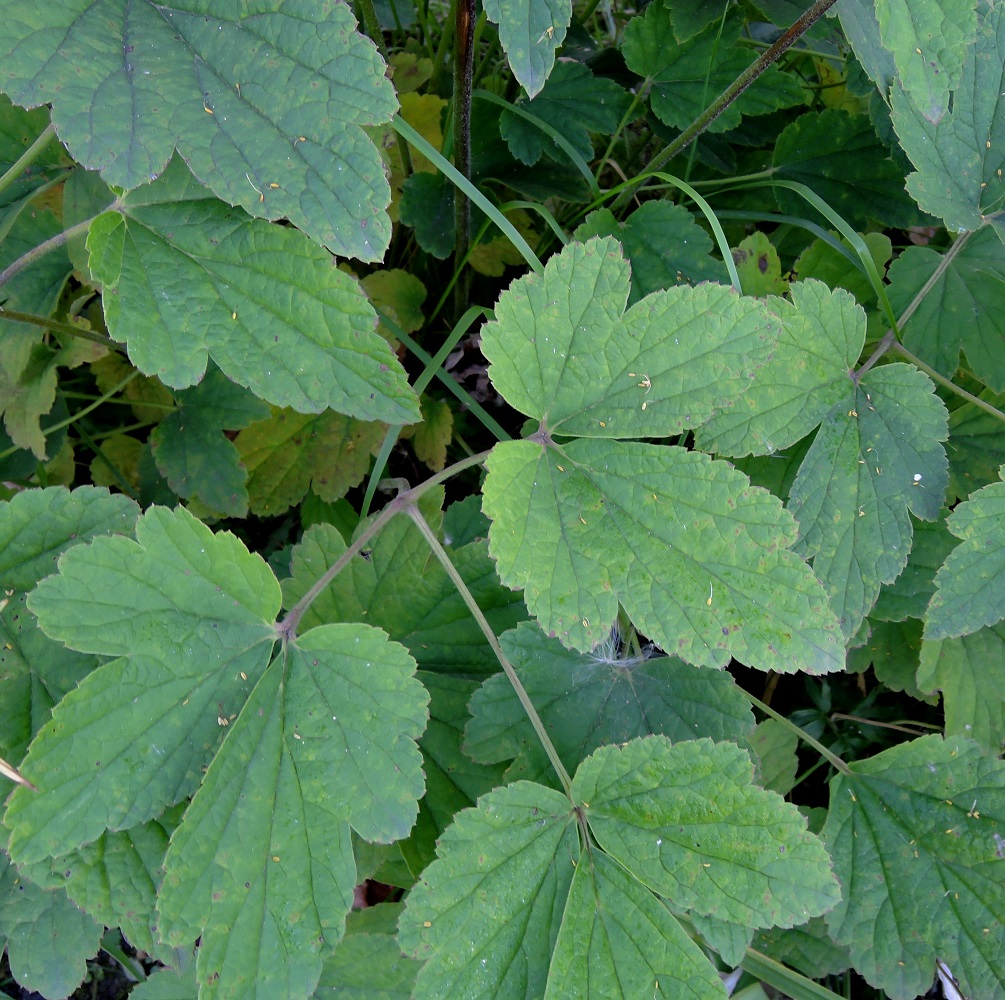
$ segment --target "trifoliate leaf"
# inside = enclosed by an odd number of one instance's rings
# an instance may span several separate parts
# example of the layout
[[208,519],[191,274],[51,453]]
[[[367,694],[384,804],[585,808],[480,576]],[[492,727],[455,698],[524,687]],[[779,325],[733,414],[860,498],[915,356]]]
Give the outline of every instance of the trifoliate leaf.
[[601,852],[594,852],[577,865],[549,973],[545,1000],[563,1000],[570,997],[646,997],[687,1000],[723,1000],[727,996],[723,983],[696,943],[686,933],[666,907],[651,891]]
[[568,798],[558,792],[527,782],[518,782],[481,797],[476,808],[462,811],[438,842],[438,859],[425,869],[419,882],[409,895],[399,923],[398,939],[404,953],[424,962],[413,995],[419,1000],[464,996],[478,998],[543,996],[552,952],[566,904],[575,865],[580,856],[575,820]]
[[595,236],[613,236],[621,241],[632,268],[632,290],[628,300],[630,305],[651,292],[684,283],[693,284],[706,280],[725,282],[727,278],[725,266],[711,255],[712,241],[685,207],[665,201],[648,201],[638,208],[621,224],[607,208],[590,213],[585,222],[573,233],[575,239],[585,241]]
[[[554,69],[543,89],[534,99],[519,106],[552,127],[565,137],[586,162],[593,158],[593,146],[589,133],[613,134],[632,102],[631,96],[613,80],[596,76],[582,63],[560,62]],[[556,159],[564,156],[547,134],[519,115],[505,109],[500,119],[501,133],[514,157],[532,167],[546,152]]]
[[[4,587],[4,597],[0,602],[0,703],[5,707],[0,719],[0,757],[15,766],[20,762],[32,738],[50,718],[53,706],[100,663],[96,657],[77,653],[50,639],[38,628],[36,617],[26,608],[26,594]],[[34,490],[21,493],[17,499],[42,492]]]
[[414,677],[415,664],[406,650],[369,625],[325,625],[297,637],[260,680],[205,777],[170,845],[158,904],[160,933],[171,945],[184,947],[201,936],[197,970],[203,997],[238,998],[253,995],[307,1000],[321,976],[321,955],[340,939],[356,878],[348,825],[367,839],[390,842],[406,835],[415,818],[423,781],[416,739],[425,727],[427,694]]
[[[34,0],[17,0],[5,11],[4,88],[18,103],[32,108],[50,102],[56,131],[78,162],[101,173],[106,183],[130,190],[148,183],[164,170],[175,149],[220,198],[266,220],[285,218],[336,253],[372,261],[380,259],[389,242],[390,226],[383,212],[389,200],[379,153],[360,128],[389,120],[397,105],[375,45],[357,32],[348,6],[336,3],[308,12],[295,3],[258,11],[193,2],[165,10],[149,4],[134,7],[117,0],[103,0],[86,12],[75,3],[38,7]],[[52,62],[52,38],[59,38],[60,60]]]
[[941,691],[945,716],[945,735],[968,737],[979,743],[991,753],[999,753],[1005,740],[1005,626],[998,624],[961,637],[923,643],[917,677],[918,686],[924,691],[933,693]]
[[[306,626],[326,622],[365,620],[386,630],[392,638],[404,644],[424,669],[479,675],[497,672],[499,666],[484,637],[456,589],[409,518],[397,517],[381,530],[369,548],[351,562],[309,608],[302,619]],[[526,617],[520,597],[500,585],[484,543],[475,543],[453,552],[452,559],[497,635]],[[284,603],[290,608],[345,551],[347,543],[332,525],[315,525],[294,549],[291,579],[283,581]],[[438,516],[428,518],[435,526]]]
[[[954,509],[947,521],[949,531],[963,541],[949,555],[935,577],[936,590],[928,609],[925,632],[925,639],[946,639],[972,633],[984,626],[995,624],[1005,617],[1005,588],[1001,587],[1002,574],[1005,570],[1005,483],[999,482],[984,487]],[[1005,479],[1005,465],[999,475]]]
[[765,234],[757,231],[742,240],[732,254],[740,280],[743,294],[760,297],[771,295],[784,296],[788,288],[788,282],[782,277],[780,260],[777,251]]
[[792,284],[792,302],[774,296],[766,303],[783,321],[777,347],[768,363],[757,371],[754,384],[731,407],[720,411],[695,433],[699,447],[724,455],[771,454],[791,446],[812,431],[837,402],[845,398],[851,387],[849,375],[859,356],[866,338],[865,314],[848,293],[840,289],[832,290],[816,280]]
[[136,504],[126,496],[109,494],[107,490],[84,486],[71,491],[60,486],[22,491],[9,501],[0,502],[0,580],[5,585],[26,590],[31,589],[37,581],[55,571],[58,556],[67,549],[102,534],[130,534],[140,511]]
[[586,652],[606,637],[621,601],[643,633],[690,663],[724,666],[732,656],[763,669],[827,671],[843,662],[833,620],[822,602],[822,591],[806,566],[787,549],[794,539],[792,523],[781,513],[776,499],[749,486],[747,478],[726,464],[680,448],[600,440],[555,441],[557,434],[600,439],[678,434],[701,423],[749,388],[752,366],[765,359],[774,341],[773,319],[762,304],[717,285],[680,286],[650,295],[622,314],[629,287],[628,267],[613,239],[571,245],[550,260],[543,275],[519,279],[498,301],[495,321],[484,328],[482,345],[496,389],[516,408],[541,422],[531,440],[498,444],[488,459],[483,509],[493,521],[489,542],[504,584],[525,589],[529,609],[567,645]]
[[572,16],[571,0],[488,0],[485,4],[485,13],[499,28],[499,38],[515,77],[533,99],[542,90],[554,66],[556,51],[564,41]]
[[806,818],[778,795],[753,785],[753,766],[747,753],[734,744],[703,739],[673,744],[666,737],[654,736],[600,749],[582,764],[573,781],[573,791],[600,846],[649,887],[665,897],[675,908],[688,909],[750,927],[794,926],[828,910],[838,902],[841,894],[822,843],[806,830]]
[[7,954],[11,972],[21,986],[51,998],[67,998],[81,983],[87,972],[86,962],[97,953],[103,929],[89,916],[76,907],[62,890],[44,890],[16,870],[4,855],[0,855],[0,941],[6,939]]
[[1002,97],[1000,53],[1005,46],[1005,16],[998,6],[987,4],[977,29],[975,42],[967,47],[961,79],[953,95],[953,107],[934,125],[899,86],[892,88],[893,123],[902,146],[918,171],[908,176],[907,187],[923,210],[942,218],[951,231],[976,230],[989,221],[1001,232],[1001,209],[1005,183],[1000,172],[1005,154],[999,137],[1005,120],[1005,101]]
[[314,413],[329,407],[359,418],[409,422],[418,418],[417,401],[394,354],[375,330],[376,315],[356,282],[333,266],[331,256],[293,228],[269,225],[211,197],[177,159],[160,180],[120,199],[117,210],[103,213],[91,225],[87,242],[92,274],[105,287],[103,302],[110,335],[126,343],[133,363],[176,389],[198,383],[211,356],[228,377],[272,403]]
[[965,351],[969,367],[980,380],[997,392],[1005,390],[1005,263],[1002,257],[1002,243],[991,226],[967,236],[965,245],[948,256],[926,247],[907,247],[890,268],[889,302],[896,313],[901,314],[924,288],[924,296],[903,328],[902,341],[907,348],[942,374],[952,378],[959,366],[961,349]]
[[[540,715],[565,766],[571,772],[598,747],[660,732],[676,742],[697,737],[739,740],[750,734],[753,721],[748,703],[727,673],[700,670],[673,657],[606,657],[602,646],[588,656],[566,649],[556,640],[547,638],[535,624],[524,623],[500,637],[500,643]],[[498,675],[488,679],[470,701],[472,717],[466,728],[464,750],[474,759],[489,763],[516,759],[510,773],[551,784],[555,779],[552,768],[506,676]]]
[[[822,239],[817,239],[798,256],[793,268],[800,281],[815,277],[832,289],[843,288],[851,292],[860,304],[867,305],[876,300],[876,292],[864,271],[847,256]],[[865,243],[878,273],[882,278],[892,255],[892,244],[889,237],[882,233],[858,233],[859,238]],[[849,252],[853,252],[848,242],[842,239]]]
[[826,918],[835,942],[849,946],[854,967],[872,984],[896,1000],[911,1000],[930,988],[936,957],[946,962],[968,996],[998,998],[1005,996],[1005,886],[1000,875],[1005,829],[1005,763],[984,754],[976,744],[962,739],[927,736],[849,765],[850,771],[831,780],[829,812],[824,832],[845,897]]
[[928,377],[910,365],[892,364],[869,370],[856,385],[848,379],[846,396],[831,409],[811,445],[790,493],[789,506],[800,523],[799,551],[812,558],[815,572],[827,588],[846,637],[852,636],[876,601],[881,584],[893,582],[904,568],[911,548],[912,532],[909,511],[927,521],[939,516],[948,477],[948,464],[942,443],[948,435],[948,414]]
[[[664,2],[648,5],[644,15],[634,16],[625,30],[623,53],[628,67],[652,86],[651,106],[655,114],[667,125],[680,129],[690,124],[750,63],[749,51],[737,44],[743,23],[739,16],[728,16],[722,24],[718,18],[699,33],[682,42],[676,40],[670,11]],[[739,126],[742,115],[759,115],[804,102],[804,94],[796,78],[771,66],[709,126],[714,133]]]
[[[917,207],[904,188],[903,170],[889,156],[889,150],[880,142],[867,116],[850,114],[836,109],[828,109],[819,114],[805,113],[785,128],[776,141],[772,167],[774,177],[804,183],[857,229],[867,229],[870,218],[890,226],[907,227],[918,223],[920,218]],[[796,193],[784,188],[775,188],[775,195],[783,212],[800,217],[821,218],[813,208]]]
[[248,489],[251,511],[261,515],[276,515],[301,501],[310,489],[325,501],[337,500],[362,481],[387,429],[380,423],[359,421],[332,411],[326,411],[316,416],[300,414],[288,409],[274,408],[271,415],[240,432],[235,441],[236,449],[248,473]]
[[966,0],[943,0],[918,7],[899,0],[877,0],[876,11],[883,45],[892,52],[898,72],[898,82],[909,95],[912,103],[924,118],[936,125],[941,120],[948,107],[950,93],[959,83],[965,57],[974,37],[977,19],[974,5]]
[[157,816],[165,807],[191,794],[227,726],[267,664],[276,635],[274,621],[279,605],[279,587],[265,563],[229,533],[215,534],[186,511],[151,507],[136,524],[136,539],[105,535],[63,553],[59,574],[48,578],[32,593],[29,604],[47,635],[81,651],[121,657],[94,671],[57,705],[53,718],[36,738],[24,764],[43,794],[11,798],[4,821],[11,830],[10,851],[20,863],[60,855],[96,839],[106,829],[125,829]]

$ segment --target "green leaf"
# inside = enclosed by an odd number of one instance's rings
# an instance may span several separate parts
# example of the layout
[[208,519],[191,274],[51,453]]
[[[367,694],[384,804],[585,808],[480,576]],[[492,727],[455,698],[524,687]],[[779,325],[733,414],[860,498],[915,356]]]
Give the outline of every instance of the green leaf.
[[[702,736],[738,740],[750,734],[753,721],[748,703],[727,673],[702,671],[673,657],[606,657],[602,649],[586,656],[564,648],[557,640],[547,638],[535,624],[524,623],[500,637],[500,643],[540,715],[566,768],[573,773],[583,759],[601,746],[659,732],[676,741]],[[501,674],[487,679],[470,701],[471,720],[466,727],[464,749],[473,759],[489,763],[515,759],[509,774],[545,782],[555,781],[551,766],[508,680]]]
[[939,122],[947,110],[950,93],[959,83],[965,57],[975,35],[977,17],[974,4],[965,0],[944,0],[919,6],[900,0],[876,0],[876,11],[883,45],[892,52],[898,73],[898,81],[923,117],[934,124]]
[[[49,102],[59,136],[82,165],[100,171],[106,183],[130,190],[149,183],[165,169],[175,149],[218,197],[265,219],[285,218],[334,252],[371,261],[382,257],[391,233],[385,214],[389,193],[379,153],[360,127],[388,121],[397,105],[375,46],[357,33],[349,7],[335,3],[320,9],[298,2],[255,12],[196,0],[166,11],[146,3],[134,8],[116,0],[100,0],[96,8],[63,3],[40,10],[34,0],[16,0],[5,10],[4,88],[16,102],[30,108]],[[59,38],[60,59],[52,61],[53,39]]]
[[799,741],[797,734],[792,728],[772,718],[768,718],[760,722],[749,737],[749,742],[759,761],[759,783],[765,788],[784,796],[788,794],[794,786],[798,765],[796,754]]
[[[1005,47],[1005,17],[1000,6],[983,5],[974,43],[966,46],[966,57],[958,87],[953,92],[953,108],[936,123],[931,122],[899,86],[892,89],[892,120],[902,146],[918,172],[909,175],[906,186],[923,210],[943,219],[951,231],[977,230],[986,222],[994,222],[1000,216],[1005,182],[997,172],[1003,161],[998,137],[1005,122],[1005,103],[1001,96],[1002,51]],[[963,5],[952,4],[958,12]]]
[[575,820],[568,800],[558,792],[527,782],[518,782],[481,797],[476,808],[461,811],[439,841],[438,856],[407,898],[397,937],[404,953],[424,961],[413,995],[419,1000],[462,996],[492,998],[543,996],[548,967],[569,892],[574,866],[580,855]]
[[[1005,617],[1005,594],[1001,585],[1001,575],[1005,570],[1005,483],[999,482],[984,487],[954,509],[947,521],[948,529],[962,541],[949,555],[935,577],[935,593],[929,605],[925,631],[925,639],[945,639],[975,632],[983,626],[995,624]],[[999,475],[1005,479],[1005,465]]]
[[[947,502],[951,503],[956,499],[965,499],[980,487],[998,481],[998,470],[1005,461],[1005,436],[1001,435],[1002,423],[1000,419],[971,403],[965,403],[950,414],[950,437],[947,447],[950,464],[950,481]],[[1005,408],[1005,393],[997,395],[986,389],[979,397],[999,409]]]
[[129,995],[131,1000],[198,1000],[199,991],[195,975],[195,963],[191,960],[183,973],[174,968],[161,967],[154,970],[145,982],[139,983]]
[[592,212],[573,234],[576,240],[585,241],[596,236],[613,236],[622,242],[624,253],[632,265],[632,290],[628,300],[630,305],[649,293],[683,283],[694,284],[706,280],[725,282],[727,278],[725,266],[711,255],[712,240],[685,207],[666,201],[648,201],[639,207],[621,224],[607,208]]
[[233,443],[223,432],[237,430],[268,415],[269,408],[245,389],[236,385],[213,366],[198,386],[178,393],[178,409],[167,416],[151,433],[150,444],[158,469],[178,496],[188,499],[196,499],[210,510],[226,516],[244,517],[248,510],[247,470],[241,466],[239,454]]
[[376,315],[356,282],[332,266],[331,256],[295,229],[267,224],[210,197],[177,159],[159,180],[121,199],[118,210],[104,213],[91,224],[87,242],[92,274],[104,287],[103,302],[110,335],[128,345],[131,360],[142,370],[179,389],[200,381],[210,355],[228,377],[268,401],[304,412],[318,412],[330,407],[360,418],[406,423],[418,418],[417,401],[394,354],[375,330]]
[[841,28],[857,59],[877,87],[880,94],[886,97],[897,74],[894,55],[881,41],[876,0],[843,0],[836,7],[840,20]]
[[[793,268],[800,281],[815,277],[831,288],[843,288],[851,292],[862,306],[876,301],[876,291],[864,271],[823,239],[817,239],[798,256]],[[886,273],[886,267],[892,255],[892,244],[889,237],[883,233],[857,233],[866,245],[880,278]],[[853,253],[851,246],[841,237],[841,242]]]
[[945,517],[948,513],[944,508],[935,522],[912,521],[914,538],[910,556],[904,570],[894,583],[884,587],[870,616],[875,619],[896,622],[911,618],[922,619],[935,589],[934,577],[956,543],[946,526]]
[[754,384],[730,407],[717,412],[696,434],[696,443],[703,448],[724,455],[770,454],[788,447],[809,434],[836,404],[846,398],[851,387],[849,376],[861,353],[866,337],[865,314],[844,289],[831,290],[817,280],[806,280],[791,285],[791,302],[772,296],[767,303],[783,323],[776,350],[767,364],[756,372]]
[[742,294],[760,297],[770,295],[784,296],[788,288],[788,282],[782,277],[780,260],[777,251],[765,234],[757,231],[742,240],[737,248],[733,250],[733,257],[741,282]]
[[424,396],[420,401],[422,416],[422,423],[416,426],[414,432],[411,436],[416,457],[434,471],[441,471],[446,464],[447,448],[452,441],[454,428],[453,413],[446,401]]
[[912,697],[933,704],[937,701],[921,691],[917,682],[917,676],[922,645],[922,623],[917,619],[911,618],[898,622],[876,621],[869,617],[862,625],[869,629],[868,638],[864,644],[849,651],[847,668],[849,672],[863,672],[872,666],[876,679],[893,691],[903,691]]
[[722,961],[727,967],[735,969],[742,964],[754,933],[754,929],[727,922],[714,917],[706,916],[692,912],[688,914],[688,918],[700,935],[704,943],[718,953]]
[[929,378],[910,365],[892,364],[869,370],[856,385],[849,381],[846,394],[827,415],[804,460],[790,492],[789,506],[801,525],[799,551],[813,559],[813,569],[826,586],[846,637],[851,637],[875,603],[882,584],[894,581],[907,563],[913,535],[909,511],[925,521],[938,518],[948,478],[948,465],[942,442],[948,437],[948,415]]
[[0,578],[5,585],[26,590],[31,589],[37,581],[55,571],[58,556],[70,547],[104,534],[130,534],[140,511],[136,504],[126,496],[109,494],[107,490],[84,486],[71,491],[62,486],[22,491],[9,501],[0,502]]
[[454,187],[443,175],[415,172],[404,182],[400,207],[400,217],[402,224],[414,228],[416,240],[424,251],[439,259],[445,259],[452,253],[456,238],[453,221]]
[[489,19],[499,26],[499,37],[514,75],[532,99],[541,92],[554,66],[556,52],[564,40],[572,17],[572,3],[568,0],[486,0],[485,12]]
[[[919,210],[905,190],[903,171],[889,156],[889,151],[879,140],[867,116],[850,114],[843,110],[829,109],[817,114],[805,113],[784,129],[775,145],[772,167],[773,177],[804,183],[856,229],[868,229],[870,218],[889,226],[908,227],[920,222]],[[820,220],[818,213],[796,193],[784,188],[775,188],[775,195],[782,212],[800,217]]]
[[[372,546],[350,563],[308,609],[303,618],[304,626],[328,622],[365,620],[386,630],[392,638],[404,644],[424,669],[479,675],[497,672],[499,665],[458,592],[430,552],[428,545],[409,518],[394,518],[375,538]],[[484,543],[470,544],[451,553],[456,566],[497,635],[526,617],[520,597],[500,585]],[[290,579],[283,581],[284,604],[290,608],[345,551],[347,543],[332,525],[315,525],[295,548]],[[430,517],[426,516],[436,525],[440,516]]]
[[[13,104],[4,94],[0,99],[0,173],[5,174],[22,156],[49,124],[49,108],[28,111]],[[69,164],[65,149],[53,138],[38,154],[28,169],[9,179],[9,184],[0,195],[0,209],[32,196],[42,187],[58,176]]]
[[966,237],[964,246],[945,255],[926,247],[907,247],[890,268],[889,299],[894,312],[901,314],[924,288],[924,294],[917,308],[903,327],[902,341],[907,348],[944,375],[951,378],[959,368],[961,348],[974,374],[997,392],[1005,391],[1005,267],[1001,241],[989,226]]
[[366,839],[390,842],[405,836],[413,824],[424,785],[416,739],[425,727],[427,694],[414,677],[415,663],[403,648],[369,625],[325,625],[299,636],[257,684],[171,840],[158,905],[160,934],[176,948],[201,939],[197,966],[201,997],[310,998],[321,974],[322,952],[340,939],[356,879],[348,825]]
[[778,961],[790,965],[807,976],[817,978],[827,975],[836,975],[848,969],[850,965],[846,949],[836,946],[828,936],[825,918],[817,917],[796,928],[774,928],[757,932],[753,940],[753,948]]
[[[628,67],[652,86],[651,103],[653,112],[667,125],[682,130],[702,113],[708,104],[748,67],[751,61],[749,50],[737,44],[743,24],[742,17],[728,16],[723,26],[718,18],[699,33],[682,42],[676,40],[669,9],[662,0],[647,6],[645,14],[634,17],[625,29],[623,52]],[[760,115],[805,102],[803,91],[796,78],[771,66],[708,127],[713,132],[727,131],[739,125],[742,115]]]
[[563,1000],[570,997],[645,998],[680,998],[684,1000],[722,1000],[727,996],[723,983],[696,943],[692,941],[663,903],[629,873],[598,851],[577,865],[550,969],[545,1000]]
[[775,321],[762,304],[717,285],[680,286],[650,295],[622,314],[629,287],[628,267],[613,239],[571,245],[550,260],[543,275],[521,278],[498,300],[496,321],[485,326],[482,344],[496,388],[513,406],[542,423],[531,440],[498,444],[488,459],[483,508],[493,521],[489,541],[504,584],[524,588],[529,610],[567,645],[586,652],[606,637],[621,602],[644,633],[689,663],[724,666],[732,656],[763,669],[827,671],[844,662],[837,635],[816,579],[788,547],[794,542],[793,525],[772,498],[726,464],[681,448],[602,440],[555,441],[556,434],[600,438],[672,435],[697,426],[749,388],[751,371],[773,346]]
[[43,793],[11,797],[4,821],[11,831],[10,852],[19,863],[60,855],[96,839],[106,829],[125,829],[157,816],[166,805],[180,801],[195,789],[224,729],[267,664],[276,635],[274,622],[279,606],[279,586],[266,564],[229,533],[214,534],[186,511],[152,507],[136,523],[136,541],[120,536],[103,536],[69,550],[60,558],[60,573],[41,582],[28,603],[47,635],[81,651],[121,657],[95,670],[56,706],[52,720],[36,738],[23,765]]
[[830,808],[824,833],[846,896],[826,918],[835,942],[849,946],[854,966],[871,984],[886,991],[893,1000],[910,1000],[930,988],[936,957],[948,964],[967,995],[991,999],[1005,996],[1005,888],[1000,874],[1005,815],[1005,763],[985,755],[977,745],[962,739],[927,736],[851,764],[851,774],[838,774],[831,782]]
[[957,638],[922,643],[920,664],[917,674],[917,684],[924,691],[933,693],[941,691],[944,710],[946,735],[972,738],[992,753],[999,753],[1005,740],[1005,665],[1005,627],[997,625]]
[[[566,138],[586,162],[593,160],[594,153],[590,133],[613,134],[631,104],[632,98],[624,89],[608,78],[595,76],[584,64],[560,62],[537,97],[518,106],[551,126]],[[505,109],[500,119],[500,130],[514,157],[530,167],[536,164],[543,154],[548,153],[555,159],[563,156],[547,134],[524,118]]]
[[236,449],[248,473],[248,489],[251,511],[261,515],[277,515],[301,501],[310,490],[326,501],[335,501],[361,482],[369,468],[373,454],[378,450],[386,429],[382,424],[359,421],[332,411],[313,416],[275,408],[271,415],[241,431],[235,441]]
[[0,603],[0,703],[5,707],[0,719],[0,757],[15,766],[21,761],[32,738],[50,718],[52,707],[92,670],[99,664],[97,658],[72,651],[45,636],[38,627],[36,617],[26,608],[26,594],[4,588],[5,597]]
[[841,898],[838,884],[830,869],[830,860],[819,839],[806,831],[806,818],[778,795],[752,785],[753,767],[747,753],[732,743],[704,739],[672,744],[666,737],[652,736],[620,746],[603,746],[582,764],[573,781],[573,790],[599,846],[651,888],[674,905],[750,927],[795,926],[830,909]]
[[73,904],[62,890],[46,891],[16,871],[5,855],[0,854],[0,941],[5,938],[10,969],[17,982],[27,990],[41,993],[52,1000],[68,997],[81,983],[87,971],[86,962],[97,953],[103,928]]
[[363,911],[354,911],[346,928],[346,935],[336,948],[334,954],[326,959],[318,986],[314,994],[315,1000],[409,1000],[419,967],[417,963],[402,956],[394,934],[350,933],[351,920]]

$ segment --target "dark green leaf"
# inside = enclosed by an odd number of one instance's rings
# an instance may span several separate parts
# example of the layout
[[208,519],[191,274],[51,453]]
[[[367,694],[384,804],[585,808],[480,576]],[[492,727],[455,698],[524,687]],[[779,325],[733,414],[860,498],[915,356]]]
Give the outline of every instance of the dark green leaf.
[[896,622],[911,618],[922,619],[935,589],[934,579],[937,572],[956,543],[946,526],[945,517],[948,512],[943,509],[938,519],[932,522],[918,521],[912,518],[913,542],[911,553],[906,567],[894,583],[883,587],[878,600],[870,615],[874,619]]
[[414,229],[416,239],[422,249],[438,259],[445,259],[452,253],[456,238],[454,226],[454,188],[443,175],[417,172],[410,176],[404,184],[400,206],[401,223]]
[[[861,305],[867,305],[876,301],[876,292],[864,270],[824,240],[818,238],[798,257],[793,267],[800,280],[816,278],[832,289],[840,287],[850,291]],[[858,234],[868,249],[879,276],[883,276],[892,255],[892,245],[889,237],[882,233]],[[846,241],[842,239],[842,243],[853,253]]]
[[[1005,438],[1002,434],[1002,423],[1000,419],[971,403],[966,403],[951,412],[949,424],[950,434],[947,449],[950,465],[950,477],[948,502],[958,499],[965,499],[979,488],[998,481],[998,470],[1005,462]],[[979,395],[981,399],[1000,410],[1005,408],[1005,394],[996,395],[987,390]]]

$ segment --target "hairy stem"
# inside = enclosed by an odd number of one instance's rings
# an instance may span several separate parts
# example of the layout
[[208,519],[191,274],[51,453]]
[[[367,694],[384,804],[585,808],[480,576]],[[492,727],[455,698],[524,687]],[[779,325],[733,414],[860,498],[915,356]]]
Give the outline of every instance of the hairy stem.
[[[672,142],[666,147],[650,162],[647,171],[658,171],[702,134],[747,88],[775,62],[834,4],[837,0],[815,0],[812,6],[740,75],[733,83]],[[626,204],[638,188],[646,183],[647,178],[643,176],[630,184],[617,199],[612,208],[615,212]]]
[[442,482],[467,468],[481,464],[490,452],[484,451],[453,464],[415,487],[401,492],[387,504],[361,534],[351,543],[340,557],[315,583],[308,591],[289,611],[277,628],[280,639],[289,640],[295,637],[298,624],[303,615],[313,602],[346,566],[391,519],[415,503],[428,491]]
[[21,256],[0,273],[0,288],[26,268],[49,252],[62,246],[74,237],[86,232],[93,220],[88,219],[71,227],[43,242]]
[[851,774],[850,770],[844,761],[799,727],[769,706],[741,688],[741,693],[757,708],[792,731],[802,740],[812,747],[836,769],[843,774]]
[[[456,16],[453,88],[453,153],[455,166],[466,180],[471,181],[471,111],[474,62],[475,0],[456,0]],[[461,189],[454,188],[455,241],[454,266],[458,273],[463,267],[470,243],[471,211],[470,201]],[[470,288],[470,273],[466,268],[463,276],[458,279],[455,289],[455,307],[457,315],[462,314],[468,304]]]
[[42,327],[54,332],[100,344],[114,351],[124,352],[123,346],[104,335],[45,317],[33,314],[10,310],[0,307],[0,318]]
[[559,756],[535,707],[511,664],[503,652],[496,636],[467,586],[436,536],[413,502],[405,509],[421,531],[432,551],[458,590],[497,658],[523,707],[569,799],[575,804],[572,793],[572,781]]
[[55,128],[51,121],[25,152],[0,178],[0,194],[7,190],[14,182],[39,156],[55,135]]

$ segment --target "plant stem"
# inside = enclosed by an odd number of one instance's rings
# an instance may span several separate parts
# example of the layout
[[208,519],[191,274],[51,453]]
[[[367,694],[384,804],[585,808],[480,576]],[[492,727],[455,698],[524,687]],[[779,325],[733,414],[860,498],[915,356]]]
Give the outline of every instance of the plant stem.
[[415,504],[411,503],[404,510],[412,518],[425,538],[431,549],[458,590],[497,658],[523,707],[559,779],[568,798],[575,804],[572,792],[572,781],[561,760],[534,705],[511,664],[505,655],[491,627],[464,581],[436,536]]
[[[731,84],[672,142],[659,153],[648,165],[647,171],[658,171],[690,144],[701,134],[761,75],[775,62],[834,4],[837,0],[815,0],[812,6],[764,52]],[[644,175],[631,183],[622,193],[612,207],[612,211],[617,211],[627,203],[638,188],[646,183],[647,177]]]
[[740,688],[741,693],[757,708],[792,731],[802,740],[812,747],[826,759],[839,772],[846,775],[851,773],[847,764],[839,757],[784,716],[748,692]]
[[50,122],[23,154],[0,178],[0,194],[7,190],[14,182],[38,157],[55,135],[54,125]]
[[467,468],[483,463],[490,452],[485,451],[461,460],[436,474],[417,486],[401,492],[388,503],[356,539],[352,542],[338,559],[288,612],[276,629],[281,639],[288,640],[295,637],[298,624],[303,615],[317,597],[382,528],[394,517],[435,486]]
[[94,219],[88,219],[69,228],[36,246],[16,260],[0,273],[0,288],[26,268],[49,252],[63,245],[74,237],[87,231]]
[[24,313],[0,307],[0,318],[15,322],[19,322],[39,326],[54,332],[100,344],[110,349],[124,353],[124,347],[107,336],[48,318],[28,313]]

